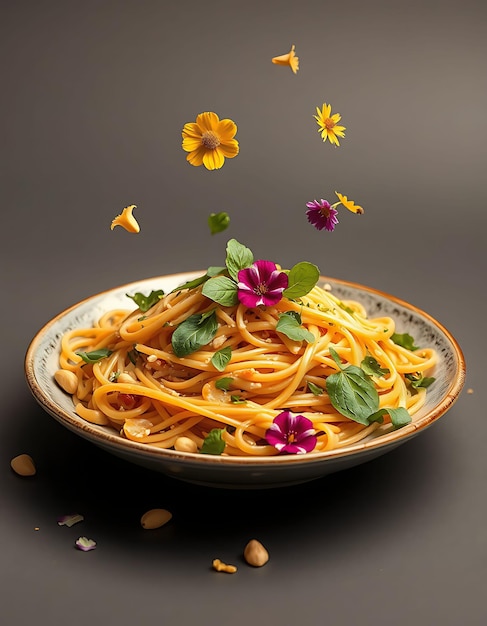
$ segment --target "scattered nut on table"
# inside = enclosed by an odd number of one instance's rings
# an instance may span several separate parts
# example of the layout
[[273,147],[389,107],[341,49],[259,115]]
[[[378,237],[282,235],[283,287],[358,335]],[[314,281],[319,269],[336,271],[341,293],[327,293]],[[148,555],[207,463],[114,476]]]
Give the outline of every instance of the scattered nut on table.
[[143,528],[148,529],[155,529],[160,527],[164,525],[169,522],[172,518],[172,513],[168,510],[159,508],[155,508],[148,511],[142,515],[140,522]]
[[264,546],[256,539],[252,539],[246,544],[244,551],[244,557],[247,563],[255,567],[260,567],[264,565],[268,562],[269,558],[268,552]]
[[234,573],[237,571],[237,567],[233,565],[223,563],[220,559],[214,559],[212,563],[213,567],[216,571],[230,573]]
[[27,454],[21,454],[11,459],[11,467],[18,475],[23,476],[32,476],[36,474],[36,470],[34,462],[31,456]]

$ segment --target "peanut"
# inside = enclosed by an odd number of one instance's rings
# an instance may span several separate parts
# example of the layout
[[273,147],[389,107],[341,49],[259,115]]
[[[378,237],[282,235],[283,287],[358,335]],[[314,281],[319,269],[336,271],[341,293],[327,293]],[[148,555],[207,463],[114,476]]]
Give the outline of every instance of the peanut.
[[119,383],[132,384],[139,382],[138,381],[134,379],[131,375],[125,372],[121,372],[117,378],[117,382]]
[[236,566],[223,563],[220,559],[214,559],[212,563],[213,567],[216,571],[230,573],[234,573],[238,570]]
[[198,449],[196,444],[191,438],[182,436],[177,438],[174,444],[175,450],[183,452],[197,452]]
[[36,470],[33,459],[27,454],[22,454],[17,456],[11,460],[11,467],[18,475],[23,476],[32,476],[36,474]]
[[172,513],[165,509],[151,509],[142,515],[140,522],[143,528],[148,529],[155,529],[160,527],[164,525],[169,522],[172,518]]
[[244,557],[247,563],[252,566],[256,567],[260,567],[266,564],[269,559],[269,555],[267,550],[265,548],[260,542],[255,539],[251,539],[247,544],[244,550]]
[[54,377],[59,386],[67,393],[71,394],[75,393],[78,387],[78,379],[75,373],[69,370],[60,369],[55,372]]

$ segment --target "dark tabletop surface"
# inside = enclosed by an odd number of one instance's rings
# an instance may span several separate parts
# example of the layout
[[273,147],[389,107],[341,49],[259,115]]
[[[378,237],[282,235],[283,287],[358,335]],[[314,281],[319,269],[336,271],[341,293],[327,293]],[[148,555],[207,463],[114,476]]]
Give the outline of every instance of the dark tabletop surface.
[[[403,2],[373,0],[208,2],[3,0],[0,20],[1,74],[1,260],[2,406],[0,424],[1,554],[0,617],[2,624],[200,624],[412,625],[475,626],[487,623],[486,416],[484,397],[486,296],[485,292],[487,76],[486,4],[480,0]],[[116,458],[64,429],[37,405],[24,380],[23,361],[30,339],[54,315],[91,294],[142,278],[221,265],[227,235],[247,244],[258,257],[274,259],[286,268],[303,259],[317,264],[323,274],[365,284],[410,302],[438,319],[457,338],[467,361],[467,381],[458,401],[435,425],[393,452],[357,467],[296,487],[230,492],[183,483]],[[237,122],[240,154],[214,173],[188,164],[181,148],[181,128],[207,109]],[[317,232],[306,222],[305,203],[315,198],[330,198],[339,189],[366,208],[363,217],[342,212],[335,233]],[[341,114],[347,135],[338,149],[320,140],[313,114],[325,101]],[[269,564],[259,570],[246,566],[240,553],[249,537],[258,537],[270,552]],[[141,231],[137,236],[108,226],[125,205],[136,204]],[[171,524],[151,533],[140,528],[140,515],[154,506],[173,511]],[[11,472],[10,459],[28,452],[36,461],[37,475],[27,480]],[[232,219],[228,232],[211,236],[206,223],[209,213],[227,210]],[[301,62],[298,73],[271,63],[271,57],[287,52],[293,43]],[[211,561],[217,556],[239,567],[234,576],[212,572]],[[71,528],[57,526],[58,515],[80,512],[86,520]],[[97,550],[85,553],[73,548],[80,534],[97,540]]]

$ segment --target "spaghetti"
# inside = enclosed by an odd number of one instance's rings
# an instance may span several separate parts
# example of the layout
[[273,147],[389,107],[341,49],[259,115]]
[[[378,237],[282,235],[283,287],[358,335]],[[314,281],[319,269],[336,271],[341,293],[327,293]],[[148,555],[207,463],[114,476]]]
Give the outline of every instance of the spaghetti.
[[[62,338],[59,368],[72,372],[78,382],[72,395],[76,413],[87,421],[113,427],[125,438],[160,448],[181,450],[180,441],[189,442],[195,452],[201,450],[208,435],[213,429],[220,429],[225,455],[266,456],[278,454],[278,450],[267,442],[266,433],[277,416],[285,410],[309,419],[316,435],[316,444],[310,455],[350,445],[366,438],[379,428],[386,430],[394,427],[386,409],[403,408],[412,416],[424,404],[426,388],[410,385],[414,377],[422,377],[436,364],[436,353],[430,348],[408,349],[394,341],[395,325],[391,317],[368,318],[364,307],[357,301],[342,301],[329,290],[317,285],[299,299],[283,298],[273,306],[249,308],[241,302],[228,306],[219,305],[204,295],[200,285],[163,295],[146,311],[112,310],[104,314],[92,327],[68,331]],[[377,365],[376,373],[369,377],[378,395],[383,422],[361,423],[338,411],[327,388],[327,379],[341,370],[332,354],[338,355],[343,366],[360,366],[367,357]],[[174,331],[192,316],[214,316],[216,322],[211,341],[184,356],[176,356],[172,342]],[[294,340],[275,329],[281,316],[292,312],[300,317],[301,327],[312,334],[312,341]],[[218,366],[213,356],[226,350],[228,361]],[[95,354],[98,358],[86,363],[82,354]]]

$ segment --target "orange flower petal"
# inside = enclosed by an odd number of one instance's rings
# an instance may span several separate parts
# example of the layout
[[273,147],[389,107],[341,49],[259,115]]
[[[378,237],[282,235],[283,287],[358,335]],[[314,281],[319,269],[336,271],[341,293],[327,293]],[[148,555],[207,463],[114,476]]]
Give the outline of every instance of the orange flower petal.
[[198,115],[196,119],[196,123],[203,131],[214,130],[216,129],[220,120],[219,119],[218,115],[213,112],[205,112]]
[[203,164],[208,170],[212,170],[219,169],[223,166],[225,158],[222,152],[219,148],[209,151],[207,150],[203,156]]
[[221,144],[218,148],[226,158],[232,158],[238,155],[239,151],[239,143],[235,140],[230,140]]
[[352,212],[358,214],[364,214],[364,209],[360,205],[356,205],[353,201],[348,199],[347,196],[335,191],[335,195],[336,194],[341,204],[346,208]]
[[237,125],[232,120],[228,119],[222,119],[218,124],[216,130],[217,134],[221,137],[222,142],[233,139],[237,131]]
[[140,232],[140,227],[132,213],[136,206],[137,205],[131,205],[124,208],[121,214],[112,220],[111,227],[112,231],[116,226],[120,226],[129,232],[136,233]]
[[195,151],[189,153],[186,158],[189,163],[194,166],[201,166],[203,163],[203,158],[207,150],[203,147],[205,146],[200,146],[197,150],[193,150]]
[[182,135],[184,137],[201,138],[202,134],[200,127],[195,123],[186,123],[183,128]]
[[191,152],[196,150],[202,145],[201,138],[185,137],[182,142],[182,149],[188,152]]

